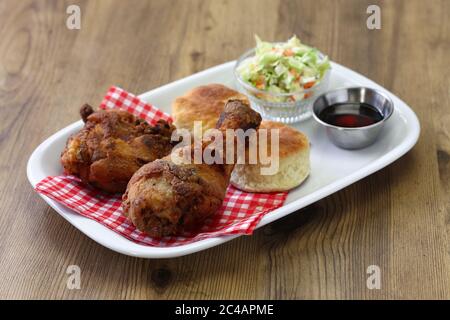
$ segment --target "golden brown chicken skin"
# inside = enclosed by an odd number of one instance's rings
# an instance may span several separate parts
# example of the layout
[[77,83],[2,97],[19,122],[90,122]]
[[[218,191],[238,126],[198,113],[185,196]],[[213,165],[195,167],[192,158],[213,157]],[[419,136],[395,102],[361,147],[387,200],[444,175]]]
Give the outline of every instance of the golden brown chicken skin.
[[161,120],[153,127],[146,122],[125,111],[115,110],[101,110],[94,112],[91,106],[85,104],[80,110],[80,114],[85,124],[83,129],[69,138],[60,159],[66,173],[78,176],[85,182],[109,193],[123,193],[130,178],[144,164],[166,156],[172,150],[171,137],[174,127],[165,121]]
[[[128,185],[127,190],[123,196],[123,204],[124,213],[138,229],[152,236],[159,237],[179,234],[184,231],[196,229],[207,218],[213,215],[221,207],[234,165],[230,164],[212,164],[174,163],[170,155],[162,159],[156,160],[141,167],[133,176]],[[250,108],[246,101],[232,100],[227,103],[215,127],[223,132],[227,129],[256,129],[261,121],[261,116]]]

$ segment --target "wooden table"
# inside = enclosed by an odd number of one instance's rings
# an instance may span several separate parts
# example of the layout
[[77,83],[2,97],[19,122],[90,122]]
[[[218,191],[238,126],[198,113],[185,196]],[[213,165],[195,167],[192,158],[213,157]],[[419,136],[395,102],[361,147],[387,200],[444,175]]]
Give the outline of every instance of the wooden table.
[[[249,1],[227,0],[195,1],[26,1],[2,0],[0,4],[0,200],[0,298],[80,298],[135,299],[197,298],[202,299],[253,298],[288,299],[295,298],[363,299],[400,298],[450,298],[449,234],[450,230],[450,117],[449,108],[450,0],[420,1]],[[34,192],[26,178],[26,161],[36,146],[54,132],[77,120],[79,106],[85,102],[97,105],[110,85],[118,85],[132,92],[139,93],[235,58],[254,44],[254,33],[268,40],[285,40],[295,32],[304,42],[318,47],[334,60],[367,76],[393,92],[410,104],[420,119],[422,128],[421,137],[412,151],[385,169],[303,210],[258,230],[252,237],[242,237],[218,247],[177,259],[149,260],[128,257],[109,250],[89,239],[63,219]],[[67,6],[75,3],[81,7],[81,30],[69,30],[66,26]],[[381,7],[381,30],[368,30],[366,9],[372,3]],[[78,265],[81,269],[81,290],[69,290],[66,286],[68,265]],[[366,285],[369,265],[379,265],[381,272],[381,289],[369,290]]]

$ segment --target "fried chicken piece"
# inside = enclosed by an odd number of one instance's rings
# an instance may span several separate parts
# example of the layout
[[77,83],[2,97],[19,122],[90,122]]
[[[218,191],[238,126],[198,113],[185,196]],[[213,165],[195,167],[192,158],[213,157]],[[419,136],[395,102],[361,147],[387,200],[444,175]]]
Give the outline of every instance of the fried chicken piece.
[[[152,236],[159,237],[179,234],[186,230],[191,230],[198,226],[207,218],[213,215],[221,206],[224,198],[234,164],[212,164],[174,163],[170,155],[162,159],[156,160],[143,166],[133,175],[123,196],[123,205],[124,213],[138,229]],[[226,139],[225,129],[257,129],[261,121],[261,116],[250,108],[248,102],[239,100],[230,100],[226,105],[224,110],[220,116],[216,126]],[[202,147],[203,149],[209,145],[204,143]],[[194,153],[194,147],[190,151]]]
[[130,178],[142,165],[168,155],[172,151],[171,136],[172,132],[175,128],[164,120],[159,120],[155,126],[151,126],[146,122],[125,111],[113,110],[100,110],[95,113],[91,106],[86,104],[80,108],[80,114],[85,124],[83,129],[69,138],[65,148],[61,155],[61,161],[66,173],[78,176],[85,182],[109,193],[123,193]]

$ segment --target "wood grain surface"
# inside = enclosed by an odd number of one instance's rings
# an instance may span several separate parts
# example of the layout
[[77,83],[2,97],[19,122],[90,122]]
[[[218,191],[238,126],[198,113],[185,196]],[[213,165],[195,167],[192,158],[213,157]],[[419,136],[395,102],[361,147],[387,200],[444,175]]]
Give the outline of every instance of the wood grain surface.
[[[0,8],[0,298],[153,299],[179,298],[200,299],[260,298],[278,299],[393,299],[450,298],[449,236],[450,232],[450,25],[448,17],[450,0],[380,1],[290,1],[190,0],[168,1],[119,0],[59,1],[1,0]],[[36,146],[51,134],[77,120],[79,106],[87,101],[96,106],[110,85],[118,85],[132,92],[141,93],[206,68],[234,59],[253,45],[255,33],[268,40],[284,40],[295,32],[304,42],[318,47],[334,60],[367,76],[393,92],[410,104],[420,119],[422,130],[418,144],[407,155],[381,171],[303,210],[256,231],[252,237],[244,236],[215,248],[176,259],[148,260],[128,257],[106,249],[88,238],[63,219],[35,193],[26,178],[26,161]],[[82,13],[80,30],[66,29],[66,7],[71,4],[79,4]],[[382,14],[382,30],[367,30],[367,6],[378,3]],[[81,267],[81,290],[68,290],[66,269],[70,264]],[[381,269],[381,290],[369,290],[366,286],[368,265],[378,265]]]

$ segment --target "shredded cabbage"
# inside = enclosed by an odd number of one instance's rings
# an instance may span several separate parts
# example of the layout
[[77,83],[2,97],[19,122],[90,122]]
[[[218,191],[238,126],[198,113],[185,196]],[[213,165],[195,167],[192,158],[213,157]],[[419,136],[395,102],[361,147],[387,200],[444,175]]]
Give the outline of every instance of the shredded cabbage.
[[[327,56],[321,56],[318,50],[301,43],[295,35],[286,42],[276,44],[263,41],[257,36],[255,36],[256,42],[255,55],[243,61],[238,68],[238,72],[243,80],[258,89],[270,93],[297,93],[310,88],[318,84],[322,79],[330,67],[330,63]],[[298,95],[294,95],[292,99],[298,99]]]

